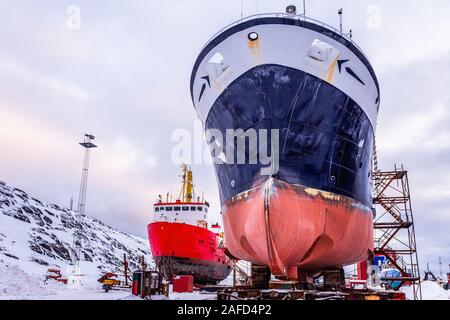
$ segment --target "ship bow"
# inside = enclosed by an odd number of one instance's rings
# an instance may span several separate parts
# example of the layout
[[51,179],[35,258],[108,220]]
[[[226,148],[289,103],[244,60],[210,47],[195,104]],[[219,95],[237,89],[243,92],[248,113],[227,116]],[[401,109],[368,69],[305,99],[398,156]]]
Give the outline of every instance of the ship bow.
[[297,278],[298,271],[315,271],[322,269],[336,267],[367,259],[368,252],[373,249],[373,219],[371,209],[352,199],[339,195],[287,183],[270,177],[265,183],[238,195],[226,203],[224,207],[224,223],[226,235],[226,244],[232,254],[237,257],[258,264],[270,266],[273,275],[289,278]]

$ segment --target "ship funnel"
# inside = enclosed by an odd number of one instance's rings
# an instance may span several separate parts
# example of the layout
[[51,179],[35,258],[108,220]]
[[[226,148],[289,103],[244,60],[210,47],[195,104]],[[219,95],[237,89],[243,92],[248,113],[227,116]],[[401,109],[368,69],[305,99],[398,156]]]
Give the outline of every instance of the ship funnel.
[[289,5],[288,7],[287,5],[286,12],[289,14],[293,14],[293,15],[297,14],[297,10],[295,5]]

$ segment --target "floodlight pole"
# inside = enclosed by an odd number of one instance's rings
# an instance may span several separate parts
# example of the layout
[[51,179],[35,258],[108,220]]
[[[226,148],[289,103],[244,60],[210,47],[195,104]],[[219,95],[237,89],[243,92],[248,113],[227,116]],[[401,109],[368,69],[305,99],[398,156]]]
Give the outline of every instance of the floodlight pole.
[[95,139],[95,136],[89,134],[85,134],[85,138],[83,142],[78,144],[85,148],[84,159],[83,164],[81,181],[78,201],[77,212],[77,229],[74,234],[74,246],[76,254],[75,261],[75,270],[79,270],[79,264],[81,259],[82,237],[83,227],[82,225],[85,214],[85,206],[87,186],[89,165],[90,157],[90,150],[98,147],[91,142]]

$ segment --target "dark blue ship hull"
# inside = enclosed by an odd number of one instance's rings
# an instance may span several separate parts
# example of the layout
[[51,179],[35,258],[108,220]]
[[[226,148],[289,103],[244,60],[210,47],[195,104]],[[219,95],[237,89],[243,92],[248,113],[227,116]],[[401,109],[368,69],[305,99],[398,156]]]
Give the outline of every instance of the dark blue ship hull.
[[[360,106],[346,94],[323,80],[302,71],[278,65],[261,65],[243,74],[225,89],[210,110],[205,125],[206,129],[219,129],[226,138],[226,129],[279,129],[279,170],[273,177],[280,181],[342,195],[358,201],[370,207],[372,203],[370,185],[371,159],[374,137],[373,129],[368,118]],[[250,164],[247,160],[245,164],[216,164],[215,168],[218,179],[222,204],[236,195],[247,190],[268,178],[260,174],[261,164]]]

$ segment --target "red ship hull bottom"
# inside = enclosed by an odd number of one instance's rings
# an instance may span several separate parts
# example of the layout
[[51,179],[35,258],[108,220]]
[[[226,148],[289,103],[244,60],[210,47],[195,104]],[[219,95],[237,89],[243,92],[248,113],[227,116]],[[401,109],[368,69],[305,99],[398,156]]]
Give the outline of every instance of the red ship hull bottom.
[[158,269],[169,282],[174,275],[193,275],[196,283],[216,283],[225,279],[229,274],[231,270],[227,258],[222,249],[218,248],[217,243],[217,234],[207,229],[187,224],[166,222],[156,222],[148,224],[148,233],[151,250]]
[[237,196],[226,203],[223,209],[226,246],[232,255],[239,258],[256,264],[269,266],[275,276],[297,280],[298,272],[317,272],[329,268],[334,268],[368,259],[368,253],[373,250],[373,216],[371,208],[349,198],[334,194],[287,183],[271,178],[267,182]]
[[215,284],[227,278],[230,273],[231,269],[228,264],[223,264],[210,261],[176,257],[174,256],[163,256],[161,257],[154,257],[154,259],[159,271],[164,277],[166,279],[170,281],[177,275],[192,275],[194,278],[194,282],[198,284]]

